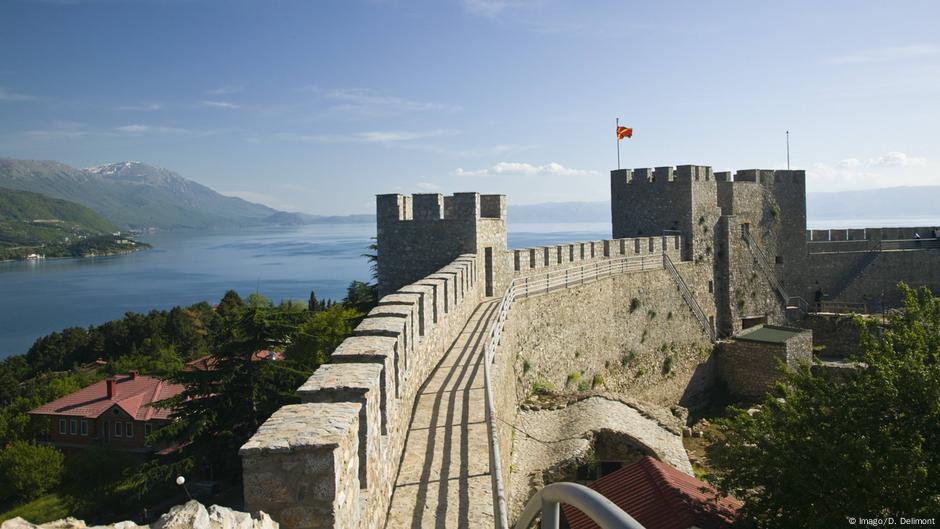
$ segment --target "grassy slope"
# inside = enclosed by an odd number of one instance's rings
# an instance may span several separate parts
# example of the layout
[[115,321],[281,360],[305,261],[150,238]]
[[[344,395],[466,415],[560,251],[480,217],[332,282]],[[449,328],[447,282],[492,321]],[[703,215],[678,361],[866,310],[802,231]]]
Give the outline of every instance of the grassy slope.
[[[77,257],[87,255],[102,255],[124,252],[149,247],[142,244],[121,244],[110,234],[117,228],[110,222],[88,208],[65,200],[55,199],[36,193],[0,188],[0,259],[23,259],[30,253],[36,252],[51,257]],[[34,223],[36,219],[53,222]]]
[[60,519],[74,515],[74,502],[69,498],[55,493],[51,493],[40,497],[28,503],[16,507],[8,511],[0,513],[0,522],[17,517],[21,517],[30,522],[38,524]]
[[66,200],[51,198],[38,193],[0,188],[0,220],[30,223],[37,219],[53,219],[60,220],[66,225],[79,227],[89,232],[98,233],[108,233],[117,229],[113,224],[87,207]]

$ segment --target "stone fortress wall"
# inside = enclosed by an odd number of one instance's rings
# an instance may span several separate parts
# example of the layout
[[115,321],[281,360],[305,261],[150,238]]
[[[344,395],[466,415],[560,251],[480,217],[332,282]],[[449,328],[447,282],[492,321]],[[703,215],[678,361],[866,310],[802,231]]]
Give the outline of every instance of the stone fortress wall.
[[[334,352],[330,364],[322,365],[298,391],[303,403],[284,407],[275,413],[241,450],[246,508],[267,512],[285,527],[380,527],[384,524],[413,407],[419,389],[486,294],[486,273],[491,274],[493,288],[503,288],[508,275],[505,245],[505,198],[466,193],[453,197],[418,197],[419,218],[415,220],[412,197],[379,195],[379,274],[397,288],[383,287],[389,292]],[[417,267],[433,267],[439,258],[436,252],[447,252],[448,264],[418,277],[402,265],[410,254]],[[461,214],[448,219],[442,206],[439,218],[429,218],[424,203],[449,205]],[[392,243],[419,244],[421,240],[437,249],[431,253],[405,246],[415,253],[397,253]],[[432,237],[452,233],[464,239],[459,245]],[[487,264],[486,248],[497,249]]]
[[[901,300],[896,287],[897,282],[902,281],[912,286],[927,286],[936,292],[940,287],[940,241],[933,237],[938,226],[921,226],[917,227],[899,227],[811,230],[805,232],[806,250],[802,260],[794,267],[798,270],[800,295],[814,304],[817,291],[826,301],[864,303],[870,311],[879,312],[883,309],[900,305]],[[916,233],[921,239],[913,239]]]
[[[379,304],[299,391],[304,403],[279,409],[242,449],[246,507],[267,512],[286,527],[381,527],[384,523],[416,395],[424,381],[482,300],[501,297],[511,281],[529,281],[622,258],[655,259],[659,266],[615,275],[584,286],[571,285],[539,297],[515,301],[492,367],[504,482],[508,482],[519,406],[536,384],[547,383],[571,391],[595,385],[663,406],[680,403],[693,408],[721,371],[720,358],[711,354],[712,335],[730,336],[756,320],[769,324],[785,324],[788,304],[795,295],[811,300],[816,288],[860,296],[899,278],[940,291],[940,252],[929,247],[840,251],[842,232],[806,233],[804,171],[752,170],[714,174],[709,166],[687,166],[611,171],[613,239],[513,250],[506,249],[506,197],[472,193],[377,196]],[[882,230],[861,232],[870,240],[907,233]],[[843,233],[849,245],[860,235],[855,230]]]

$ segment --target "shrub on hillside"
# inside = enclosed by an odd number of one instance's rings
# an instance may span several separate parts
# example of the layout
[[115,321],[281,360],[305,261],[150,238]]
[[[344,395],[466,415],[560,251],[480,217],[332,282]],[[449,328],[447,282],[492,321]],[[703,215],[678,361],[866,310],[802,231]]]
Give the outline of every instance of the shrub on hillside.
[[64,456],[60,451],[53,447],[25,441],[14,441],[0,451],[0,496],[11,498],[21,501],[29,501],[39,497],[55,487],[60,483],[64,467]]

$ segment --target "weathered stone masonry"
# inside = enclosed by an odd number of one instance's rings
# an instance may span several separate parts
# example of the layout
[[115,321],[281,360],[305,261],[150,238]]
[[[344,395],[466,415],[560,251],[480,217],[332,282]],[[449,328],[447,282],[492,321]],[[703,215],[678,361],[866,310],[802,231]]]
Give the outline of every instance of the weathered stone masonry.
[[[582,380],[600,374],[608,391],[636,393],[655,403],[693,405],[714,378],[722,377],[755,394],[778,374],[768,367],[776,354],[761,343],[760,351],[731,348],[716,359],[707,355],[710,341],[703,325],[727,337],[754,323],[783,324],[794,297],[810,300],[818,289],[844,299],[874,296],[898,279],[940,290],[940,248],[935,243],[909,244],[899,240],[927,228],[806,231],[804,171],[750,170],[715,174],[709,166],[687,166],[611,171],[613,239],[508,251],[506,244],[506,199],[500,195],[458,194],[379,195],[377,199],[379,304],[299,391],[303,403],[280,409],[242,449],[246,508],[268,512],[287,529],[323,527],[383,527],[417,392],[484,298],[500,298],[511,281],[600,266],[613,259],[663,257],[658,263],[674,262],[677,277],[664,268],[622,274],[518,303],[510,314],[492,371],[504,481],[508,483],[518,405],[536,380],[546,379],[563,388],[574,371]],[[806,337],[800,333],[799,355],[784,346],[782,360],[805,360]]]

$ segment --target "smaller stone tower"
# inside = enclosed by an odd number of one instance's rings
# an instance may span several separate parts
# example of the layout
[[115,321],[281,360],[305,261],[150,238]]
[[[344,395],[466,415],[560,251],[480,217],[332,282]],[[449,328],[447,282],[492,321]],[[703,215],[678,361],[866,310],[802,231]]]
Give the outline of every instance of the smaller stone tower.
[[502,295],[510,274],[507,255],[506,205],[505,195],[481,195],[473,191],[446,196],[439,194],[386,194],[377,196],[377,239],[378,251],[377,270],[379,295],[383,296],[435,272],[463,254],[476,254],[485,284],[485,295]]
[[717,189],[711,166],[681,165],[676,167],[661,167],[611,171],[612,237],[617,238],[647,236],[659,236],[669,232],[679,232],[685,237],[686,245],[683,252],[683,260],[695,260],[710,259],[714,244],[712,230],[720,214],[717,204]]

